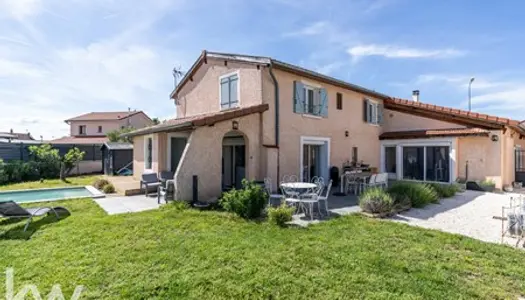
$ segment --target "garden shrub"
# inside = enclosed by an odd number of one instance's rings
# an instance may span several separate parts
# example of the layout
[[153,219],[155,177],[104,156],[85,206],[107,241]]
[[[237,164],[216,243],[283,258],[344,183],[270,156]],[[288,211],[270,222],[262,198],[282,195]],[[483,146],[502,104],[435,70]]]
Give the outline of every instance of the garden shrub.
[[38,165],[38,172],[40,178],[55,178],[59,177],[60,171],[60,162],[61,160],[58,149],[53,149],[51,145],[47,144],[42,144],[44,145],[36,146],[34,145],[29,147],[29,151],[35,164]]
[[115,188],[111,183],[107,183],[109,184],[104,185],[102,189],[105,194],[108,194],[115,193]]
[[447,184],[431,183],[430,186],[435,190],[439,197],[440,198],[449,198],[455,196],[458,191],[459,191],[459,187],[457,185],[453,184]]
[[0,185],[5,184],[8,182],[8,176],[5,170],[5,164],[1,158],[0,160]]
[[359,198],[359,203],[362,210],[369,213],[387,213],[392,211],[394,203],[393,198],[387,192],[380,188],[372,188],[366,190]]
[[102,178],[99,179],[95,180],[92,185],[96,188],[96,189],[101,190],[107,185],[111,183],[107,180]]
[[221,206],[227,211],[232,212],[245,219],[254,219],[260,217],[263,210],[267,202],[267,198],[263,188],[259,185],[244,179],[242,182],[243,189],[233,189],[224,193],[220,202]]
[[287,205],[283,202],[280,206],[276,207],[272,207],[268,208],[268,212],[269,222],[279,226],[283,228],[286,224],[286,223],[291,221],[295,208]]
[[410,202],[413,207],[423,207],[430,203],[436,203],[439,201],[439,197],[436,191],[430,185],[422,183],[405,182],[396,182],[388,189],[388,193],[395,199],[410,199]]

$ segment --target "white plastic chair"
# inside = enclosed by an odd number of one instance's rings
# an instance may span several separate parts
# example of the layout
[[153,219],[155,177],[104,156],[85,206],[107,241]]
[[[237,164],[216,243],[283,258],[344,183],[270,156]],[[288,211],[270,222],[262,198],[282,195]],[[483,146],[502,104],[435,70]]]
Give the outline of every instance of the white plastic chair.
[[265,177],[264,180],[265,190],[268,196],[268,206],[271,206],[272,202],[272,199],[279,199],[280,202],[283,197],[284,199],[283,195],[279,194],[271,193],[273,192],[273,188],[271,180],[271,178],[267,177]]
[[362,184],[363,190],[367,190],[365,189],[376,186],[377,178],[380,175],[376,174],[372,174],[370,177],[368,182],[363,182]]

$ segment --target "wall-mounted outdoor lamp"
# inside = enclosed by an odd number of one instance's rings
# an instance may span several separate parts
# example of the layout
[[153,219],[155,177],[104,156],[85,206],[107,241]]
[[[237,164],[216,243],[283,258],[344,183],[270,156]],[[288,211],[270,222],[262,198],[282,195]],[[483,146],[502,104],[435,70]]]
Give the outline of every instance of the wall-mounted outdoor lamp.
[[239,126],[239,125],[237,121],[232,121],[232,129],[234,130],[238,130]]
[[497,142],[499,139],[500,138],[496,135],[492,135],[491,138],[491,139],[493,142]]
[[349,132],[347,129],[345,132],[345,137],[348,137],[349,136]]

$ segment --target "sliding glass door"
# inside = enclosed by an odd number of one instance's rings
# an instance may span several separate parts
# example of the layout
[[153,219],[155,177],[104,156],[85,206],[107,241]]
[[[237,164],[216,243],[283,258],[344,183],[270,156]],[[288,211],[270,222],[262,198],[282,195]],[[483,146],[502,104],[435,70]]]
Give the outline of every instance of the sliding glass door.
[[403,147],[403,179],[416,180],[424,180],[424,147]]
[[403,179],[410,180],[414,180],[440,182],[450,182],[450,146],[403,146],[402,149],[403,171],[402,173]]
[[426,147],[426,181],[446,182],[450,182],[449,161],[449,147],[445,146],[437,146],[433,147]]

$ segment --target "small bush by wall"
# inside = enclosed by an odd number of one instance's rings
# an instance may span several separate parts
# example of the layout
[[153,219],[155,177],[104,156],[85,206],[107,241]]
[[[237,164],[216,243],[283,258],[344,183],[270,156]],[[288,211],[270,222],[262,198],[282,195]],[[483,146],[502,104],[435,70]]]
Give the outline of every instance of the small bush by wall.
[[439,197],[440,198],[449,198],[455,196],[458,191],[459,191],[459,187],[457,185],[453,184],[447,184],[431,183],[430,186],[435,190]]
[[94,187],[99,190],[101,190],[107,185],[111,183],[108,180],[101,178],[96,180],[93,183],[93,187]]
[[269,222],[279,226],[283,228],[286,224],[286,223],[291,221],[295,208],[289,206],[284,203],[277,207],[272,207],[268,208],[268,212]]
[[223,194],[222,198],[220,201],[221,206],[227,211],[232,212],[246,219],[254,219],[260,217],[267,202],[267,198],[265,193],[261,186],[247,180],[242,181],[243,189],[238,190],[234,189]]
[[412,206],[415,207],[423,207],[430,203],[436,203],[439,201],[439,197],[436,191],[428,184],[421,183],[403,182],[396,182],[388,189],[388,193],[395,199],[409,199]]
[[359,198],[359,203],[362,210],[369,213],[380,214],[387,213],[391,212],[393,208],[394,202],[391,196],[387,192],[380,188],[372,188],[365,191]]
[[103,191],[106,195],[107,194],[115,193],[115,187],[110,183],[109,183],[104,186],[103,187]]

